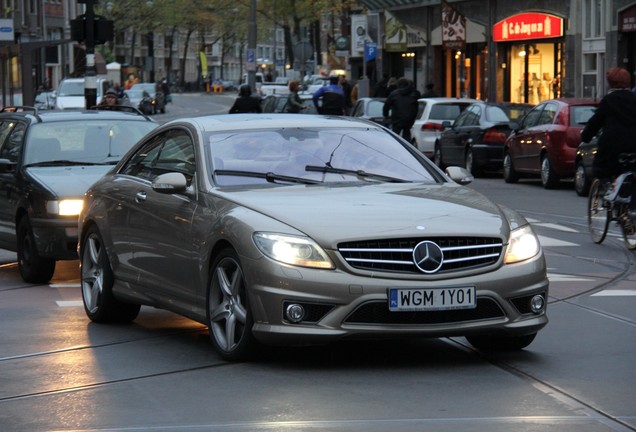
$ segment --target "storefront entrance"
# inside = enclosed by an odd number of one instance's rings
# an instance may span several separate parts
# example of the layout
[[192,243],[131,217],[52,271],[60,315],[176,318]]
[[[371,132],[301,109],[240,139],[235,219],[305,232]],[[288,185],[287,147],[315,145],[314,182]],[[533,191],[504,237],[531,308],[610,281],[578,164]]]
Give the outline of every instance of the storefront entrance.
[[512,44],[509,53],[509,86],[508,90],[510,102],[537,104],[545,100],[560,97],[560,78],[562,74],[560,57],[561,49],[561,43],[533,43]]

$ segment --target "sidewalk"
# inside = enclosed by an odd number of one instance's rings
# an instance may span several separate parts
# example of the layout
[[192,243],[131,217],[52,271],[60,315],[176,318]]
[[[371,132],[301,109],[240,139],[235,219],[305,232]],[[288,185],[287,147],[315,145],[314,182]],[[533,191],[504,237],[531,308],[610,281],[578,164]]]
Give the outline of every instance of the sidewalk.
[[11,252],[3,249],[0,249],[0,265],[16,262],[17,261],[17,257],[15,252]]

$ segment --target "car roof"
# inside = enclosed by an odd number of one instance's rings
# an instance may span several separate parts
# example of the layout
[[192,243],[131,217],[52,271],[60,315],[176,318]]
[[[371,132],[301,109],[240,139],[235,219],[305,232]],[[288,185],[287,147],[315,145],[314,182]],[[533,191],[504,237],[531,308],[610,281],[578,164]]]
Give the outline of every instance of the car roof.
[[204,131],[209,132],[233,130],[250,130],[280,128],[296,128],[325,128],[340,127],[364,129],[371,127],[381,129],[380,125],[363,120],[349,117],[333,116],[327,116],[308,114],[268,113],[262,113],[260,114],[231,114],[213,115],[178,119],[168,122],[163,126],[167,126],[185,121],[196,125]]
[[444,103],[453,102],[472,103],[481,101],[479,99],[465,98],[442,97],[428,97],[426,98],[422,98],[418,99],[418,102],[422,101],[423,102]]
[[[0,112],[0,118],[7,117],[15,117],[15,116],[27,118],[34,122],[59,122],[81,120],[90,120],[94,119],[105,120],[123,120],[121,119],[140,121],[150,121],[154,122],[155,120],[143,115],[132,112],[111,110],[75,110],[63,111],[47,110],[41,111],[33,107],[12,107],[8,107]],[[13,108],[17,108],[18,111],[10,110]]]

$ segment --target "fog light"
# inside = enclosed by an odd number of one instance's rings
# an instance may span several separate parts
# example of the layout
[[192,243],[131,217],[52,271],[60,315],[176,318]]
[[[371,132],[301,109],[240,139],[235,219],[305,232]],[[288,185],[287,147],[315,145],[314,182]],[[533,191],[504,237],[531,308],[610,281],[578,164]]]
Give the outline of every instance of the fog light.
[[285,314],[287,319],[291,322],[296,323],[300,322],[305,317],[305,311],[302,305],[296,304],[291,304],[286,307]]
[[530,307],[533,313],[539,313],[543,311],[545,307],[545,300],[543,296],[541,295],[536,295],[531,298],[530,303]]

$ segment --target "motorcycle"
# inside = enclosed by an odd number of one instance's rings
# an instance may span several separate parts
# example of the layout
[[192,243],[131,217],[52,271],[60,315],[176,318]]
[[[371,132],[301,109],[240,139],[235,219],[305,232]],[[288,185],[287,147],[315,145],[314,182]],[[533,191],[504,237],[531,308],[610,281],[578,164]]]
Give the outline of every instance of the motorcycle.
[[154,98],[150,96],[149,92],[143,91],[142,98],[139,103],[138,108],[143,114],[150,115],[155,113],[155,102]]

